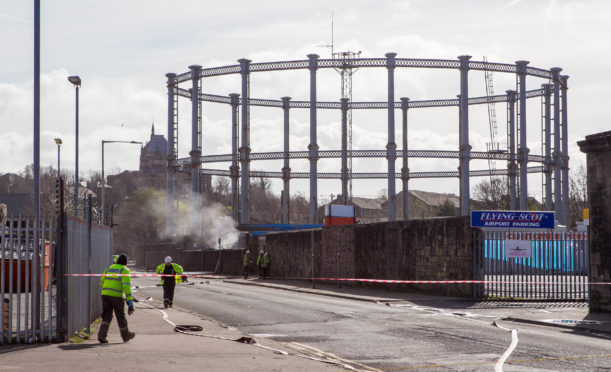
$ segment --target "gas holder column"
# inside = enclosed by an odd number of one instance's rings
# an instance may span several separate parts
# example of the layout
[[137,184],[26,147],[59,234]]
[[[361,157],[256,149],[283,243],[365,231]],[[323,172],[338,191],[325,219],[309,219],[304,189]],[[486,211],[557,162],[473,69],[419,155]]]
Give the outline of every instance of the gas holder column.
[[390,52],[385,54],[387,59],[388,81],[388,142],[386,147],[387,151],[388,169],[388,203],[389,207],[388,214],[389,221],[396,221],[396,210],[395,169],[396,152],[395,133],[394,96],[394,79],[395,61],[396,53]]
[[347,124],[348,102],[348,98],[340,98],[341,104],[341,175],[342,193],[342,197],[341,201],[343,205],[348,205],[348,177],[347,154]]
[[562,127],[562,163],[561,167],[562,171],[562,193],[563,217],[565,226],[569,226],[570,222],[570,217],[569,172],[568,136],[567,94],[568,88],[568,76],[563,74],[560,78],[561,87]]
[[201,212],[200,199],[200,186],[201,150],[199,147],[199,119],[199,77],[201,70],[201,65],[189,65],[192,73],[191,77],[192,81],[191,97],[192,115],[192,148],[189,154],[191,157],[191,206],[192,210],[191,217],[191,233],[196,234],[201,220],[199,217]]
[[250,133],[249,110],[249,67],[251,60],[247,59],[238,60],[241,66],[242,88],[241,86],[242,94],[241,111],[242,117],[242,132],[241,147],[239,147],[241,167],[241,180],[240,207],[241,211],[240,216],[240,224],[248,224],[249,220],[249,179],[250,147]]
[[563,211],[561,185],[561,166],[562,162],[561,139],[560,130],[561,126],[560,107],[560,87],[559,74],[563,69],[558,67],[554,67],[550,69],[552,75],[553,85],[554,107],[554,145],[552,154],[554,171],[553,173],[554,179],[554,208],[557,220],[560,224],[564,224],[563,217]]
[[289,137],[290,130],[289,125],[290,113],[290,103],[291,97],[286,96],[281,98],[282,102],[283,112],[284,136],[284,150],[283,157],[284,161],[282,170],[283,188],[281,204],[282,202],[282,223],[287,224],[289,223],[290,209],[289,210],[290,198],[290,175],[291,169],[289,163],[289,152],[290,148]]
[[508,138],[508,151],[509,157],[508,166],[509,188],[510,199],[509,204],[509,210],[517,210],[517,191],[516,180],[517,174],[516,153],[515,130],[516,127],[515,122],[515,114],[516,92],[513,90],[506,90],[507,98],[507,124],[508,128],[507,132]]
[[318,67],[317,63],[318,61],[319,55],[315,54],[308,54],[310,75],[310,144],[308,144],[310,165],[310,200],[309,221],[311,225],[317,222],[316,216],[317,214],[317,169],[318,153],[319,147],[317,143],[317,114],[316,81],[316,74]]
[[238,143],[239,138],[238,133],[238,124],[239,94],[233,93],[229,94],[230,98],[232,123],[232,165],[230,166],[231,188],[231,201],[232,219],[236,222],[238,222],[239,207],[238,198],[239,192],[238,187],[239,183],[238,148],[239,144]]
[[527,146],[526,103],[526,70],[528,61],[516,61],[517,73],[519,81],[519,136],[518,159],[520,170],[520,185],[519,206],[520,210],[528,210],[528,205],[527,201],[528,195],[528,188],[527,173],[529,148]]
[[401,176],[403,187],[403,220],[406,221],[409,219],[409,206],[408,183],[409,179],[408,156],[408,118],[409,98],[405,97],[401,97],[402,123],[402,142],[403,148],[402,161]]
[[175,198],[174,179],[175,172],[172,162],[176,160],[174,144],[174,119],[175,115],[174,108],[174,80],[177,74],[173,73],[166,73],[168,92],[168,114],[167,131],[168,135],[167,148],[167,158],[168,162],[167,173],[166,209],[166,232],[169,236],[174,229],[174,202]]
[[469,109],[468,102],[469,98],[468,91],[468,82],[469,60],[472,57],[467,55],[458,56],[460,63],[460,92],[459,101],[460,119],[459,123],[460,141],[459,154],[460,162],[459,170],[460,184],[460,216],[467,216],[469,213],[470,205],[470,188],[469,183],[470,155],[471,147],[469,144]]
[[543,190],[545,194],[545,210],[550,212],[553,208],[552,177],[552,171],[551,144],[551,88],[552,90],[551,84],[542,84],[544,103],[544,137],[545,144],[544,153],[544,167],[543,171],[545,179],[545,190]]

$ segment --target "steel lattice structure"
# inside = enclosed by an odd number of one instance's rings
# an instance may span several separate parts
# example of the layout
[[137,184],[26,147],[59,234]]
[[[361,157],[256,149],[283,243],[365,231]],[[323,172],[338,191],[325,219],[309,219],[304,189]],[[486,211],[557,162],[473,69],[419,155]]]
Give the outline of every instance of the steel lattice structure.
[[[408,217],[408,183],[411,178],[457,177],[460,181],[460,215],[468,215],[470,198],[469,177],[507,174],[510,186],[510,208],[526,210],[528,190],[527,173],[543,173],[544,194],[547,210],[555,209],[560,223],[568,224],[568,194],[567,75],[560,75],[561,68],[555,67],[548,70],[528,66],[528,61],[518,61],[514,64],[497,63],[486,61],[471,61],[469,56],[460,56],[455,60],[396,58],[396,53],[387,53],[384,58],[351,58],[351,68],[383,68],[387,69],[388,101],[350,102],[345,97],[338,102],[318,101],[316,97],[317,69],[342,69],[342,59],[319,59],[318,55],[310,54],[306,60],[253,63],[247,59],[240,59],[236,65],[204,68],[198,65],[189,66],[190,71],[180,74],[166,73],[168,96],[168,228],[173,224],[174,178],[176,171],[191,172],[193,197],[200,192],[200,174],[232,177],[232,217],[243,224],[248,223],[248,186],[250,176],[280,178],[284,180],[284,193],[288,196],[290,179],[305,178],[310,179],[310,222],[315,223],[317,204],[317,179],[341,179],[344,190],[348,171],[343,165],[340,172],[317,172],[318,159],[333,158],[342,159],[342,165],[346,158],[387,158],[388,172],[351,173],[351,179],[388,178],[389,220],[396,220],[395,179],[402,179],[404,196],[403,219]],[[388,141],[386,149],[350,150],[343,145],[340,150],[320,150],[317,141],[317,111],[318,110],[339,110],[344,122],[348,110],[388,110]],[[415,150],[407,148],[407,119],[409,110],[436,107],[458,107],[460,142],[455,150]],[[395,101],[394,73],[397,68],[452,69],[459,71],[460,90],[456,98],[425,100],[411,100],[405,96]],[[469,142],[469,105],[507,103],[507,151],[472,151]],[[308,101],[293,100],[289,97],[283,97],[279,100],[250,97],[250,73],[300,69],[309,71],[310,97]],[[228,154],[202,155],[202,101],[230,105],[232,109],[232,152]],[[250,142],[250,106],[256,106],[282,109],[284,122],[284,151],[251,153]],[[516,75],[516,90],[506,90],[506,94],[480,97],[469,97],[468,76],[470,70],[507,73]],[[189,158],[178,158],[176,134],[178,126],[177,104],[179,96],[190,99],[192,116],[192,144]],[[291,109],[308,109],[310,116],[310,143],[306,149],[295,151],[289,149],[289,117]],[[538,97],[542,100],[541,122],[542,154],[530,154],[526,139],[526,101]],[[234,93],[223,96],[204,93],[200,88],[200,81],[206,78],[239,73],[241,77],[241,94]],[[459,159],[459,171],[409,172],[408,158],[438,158]],[[284,167],[278,172],[250,171],[250,162],[256,160],[269,160],[284,159]],[[507,161],[507,169],[469,170],[470,160],[487,160]],[[395,142],[395,113],[398,109],[402,112],[403,145],[400,151]],[[292,172],[288,165],[290,159],[309,159],[310,172]],[[202,163],[232,162],[229,169],[202,169]],[[541,78],[544,83],[534,89],[526,90],[526,77]],[[283,222],[288,223],[288,198],[281,198],[283,202]],[[399,158],[404,159],[400,172],[395,172],[395,161]],[[186,89],[180,85],[191,81],[191,87]],[[541,165],[529,166],[533,162]]]

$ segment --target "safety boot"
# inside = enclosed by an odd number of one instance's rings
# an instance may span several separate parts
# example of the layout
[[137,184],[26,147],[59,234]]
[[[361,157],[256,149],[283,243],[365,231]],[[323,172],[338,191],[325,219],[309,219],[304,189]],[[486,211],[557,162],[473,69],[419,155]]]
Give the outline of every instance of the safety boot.
[[98,341],[102,344],[106,344],[108,343],[107,339],[106,339],[109,328],[109,323],[103,322],[102,322],[99,329],[98,336]]
[[121,336],[124,342],[127,342],[135,337],[135,333],[133,332],[131,332],[126,329],[125,330],[121,330]]

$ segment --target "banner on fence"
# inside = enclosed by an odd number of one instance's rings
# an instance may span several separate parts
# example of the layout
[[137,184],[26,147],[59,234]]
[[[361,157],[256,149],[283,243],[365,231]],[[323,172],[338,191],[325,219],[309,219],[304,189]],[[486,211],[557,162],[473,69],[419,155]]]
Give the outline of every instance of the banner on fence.
[[519,240],[505,239],[505,256],[508,258],[531,258],[531,240]]

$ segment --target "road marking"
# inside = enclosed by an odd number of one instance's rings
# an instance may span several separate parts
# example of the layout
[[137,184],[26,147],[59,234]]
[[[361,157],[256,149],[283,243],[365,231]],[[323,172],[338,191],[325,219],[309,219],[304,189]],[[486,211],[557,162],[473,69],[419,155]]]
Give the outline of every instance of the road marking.
[[497,362],[495,365],[495,372],[503,372],[503,365],[507,358],[509,357],[516,347],[518,343],[518,333],[516,329],[512,329],[511,332],[512,337],[512,341],[509,347]]
[[[437,314],[445,316],[455,317],[465,319],[487,325],[493,325],[505,331],[511,332],[512,338],[511,344],[495,365],[495,372],[503,372],[503,366],[507,358],[509,357],[516,347],[518,343],[518,333],[516,329],[508,329],[497,324],[496,320],[491,323],[471,318],[478,315],[467,312],[449,312],[443,309],[429,307],[425,308],[419,306],[407,304],[397,304],[385,303],[386,306],[395,307],[404,307],[412,309],[412,310],[428,312],[433,314]],[[375,302],[379,304],[385,304],[379,301]]]

